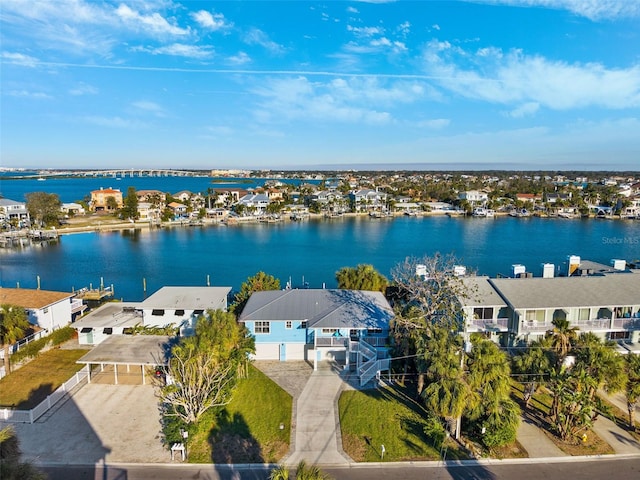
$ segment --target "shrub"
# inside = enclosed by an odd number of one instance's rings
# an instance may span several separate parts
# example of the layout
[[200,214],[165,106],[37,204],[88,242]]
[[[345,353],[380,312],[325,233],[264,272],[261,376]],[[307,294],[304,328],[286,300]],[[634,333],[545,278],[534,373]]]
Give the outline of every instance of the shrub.
[[56,346],[69,340],[75,335],[75,329],[69,326],[64,327],[56,330],[47,336],[31,342],[26,345],[13,354],[11,356],[11,361],[16,363],[26,359],[35,357],[48,345]]

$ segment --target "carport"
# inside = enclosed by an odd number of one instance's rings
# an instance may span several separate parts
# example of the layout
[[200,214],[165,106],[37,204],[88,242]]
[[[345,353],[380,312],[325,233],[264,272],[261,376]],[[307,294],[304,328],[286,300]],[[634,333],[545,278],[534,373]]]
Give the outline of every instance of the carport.
[[118,368],[126,368],[125,372],[130,375],[132,367],[135,369],[140,368],[142,384],[146,384],[145,375],[145,368],[161,366],[167,366],[171,344],[175,341],[174,337],[151,335],[113,335],[102,342],[76,362],[88,365],[90,371],[87,382],[91,383],[92,373],[92,366],[99,366],[99,373],[105,371],[105,367],[113,367],[114,381],[118,385]]

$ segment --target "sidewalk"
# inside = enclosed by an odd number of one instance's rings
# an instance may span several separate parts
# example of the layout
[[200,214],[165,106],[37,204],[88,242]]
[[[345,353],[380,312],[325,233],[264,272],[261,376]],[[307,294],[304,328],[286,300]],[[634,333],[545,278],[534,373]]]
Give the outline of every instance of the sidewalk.
[[528,453],[529,458],[540,458],[561,457],[567,455],[555,445],[537,425],[534,419],[524,411],[517,434],[517,440]]
[[594,423],[593,429],[596,433],[601,438],[611,446],[616,454],[640,454],[640,443],[624,429],[609,419],[603,416],[599,416]]

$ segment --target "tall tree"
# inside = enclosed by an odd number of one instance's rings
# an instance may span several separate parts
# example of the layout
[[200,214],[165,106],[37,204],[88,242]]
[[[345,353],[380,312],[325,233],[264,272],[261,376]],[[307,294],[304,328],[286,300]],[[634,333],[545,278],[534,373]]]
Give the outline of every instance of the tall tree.
[[56,225],[60,214],[62,204],[58,195],[54,193],[38,192],[34,192],[26,194],[26,207],[31,218],[39,225]]
[[595,400],[596,394],[598,389],[603,389],[608,393],[614,393],[623,390],[625,386],[626,380],[624,359],[619,353],[614,350],[613,345],[607,343],[603,343],[601,339],[591,332],[580,334],[576,342],[576,366],[584,369],[587,374],[593,380],[594,384],[588,393],[591,399]]
[[280,290],[280,282],[277,278],[262,271],[258,271],[254,276],[250,277],[244,282],[242,283],[240,291],[235,294],[234,301],[230,308],[230,311],[240,313],[253,293],[259,291],[276,290]]
[[121,211],[122,218],[127,219],[131,219],[135,220],[139,217],[138,210],[138,198],[135,187],[129,186],[125,197],[123,203],[123,207]]
[[371,264],[359,264],[354,268],[348,267],[344,267],[336,272],[336,279],[338,283],[338,288],[343,289],[355,290],[378,291],[385,293],[389,283],[388,279],[380,273]]
[[629,419],[629,427],[635,430],[635,415],[637,407],[640,405],[640,355],[634,354],[628,354],[625,358],[625,370],[627,378],[625,391],[627,400],[627,404]]
[[161,392],[163,403],[169,405],[166,415],[178,418],[187,424],[193,424],[209,409],[228,404],[237,381],[248,359],[249,354],[255,351],[253,339],[246,328],[236,322],[235,315],[219,310],[209,311],[205,315],[199,318],[196,327],[196,334],[192,337],[183,337],[173,349],[168,363],[167,372],[174,382],[164,387]]
[[3,303],[0,307],[0,343],[2,343],[4,350],[4,358],[7,375],[11,371],[9,348],[12,344],[23,338],[26,331],[29,327],[28,317],[24,308],[17,306]]
[[552,321],[554,328],[550,330],[545,335],[550,338],[552,350],[556,353],[556,365],[559,366],[563,363],[576,341],[578,336],[578,327],[572,326],[568,320],[563,318],[557,318]]

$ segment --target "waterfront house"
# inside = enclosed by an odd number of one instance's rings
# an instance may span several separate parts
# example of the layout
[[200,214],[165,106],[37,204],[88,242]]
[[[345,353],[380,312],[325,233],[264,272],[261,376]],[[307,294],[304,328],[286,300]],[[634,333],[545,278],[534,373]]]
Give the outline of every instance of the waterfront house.
[[[114,209],[119,209],[123,207],[123,198],[122,193],[119,189],[105,188],[101,188],[98,190],[91,191],[90,210],[94,212],[111,211]],[[113,198],[115,202],[115,205],[111,205],[108,198]]]
[[568,276],[554,276],[554,264],[543,264],[543,277],[518,274],[518,278],[501,278],[471,277],[463,279],[470,293],[467,298],[460,299],[465,318],[465,332],[483,332],[506,346],[536,340],[554,328],[553,323],[554,319],[566,319],[572,327],[577,327],[580,332],[591,332],[603,339],[620,341],[628,349],[637,351],[640,340],[640,271],[627,269],[624,260],[613,260],[611,267],[586,261],[572,264],[571,260],[578,258],[571,256],[569,264]]
[[6,198],[0,198],[0,223],[14,223],[19,226],[23,226],[22,223],[27,223],[31,220],[26,206],[26,203],[13,200]]
[[473,190],[459,192],[458,197],[459,200],[466,200],[469,204],[474,205],[484,205],[488,200],[488,193],[483,191]]
[[238,318],[255,337],[255,360],[304,360],[315,363],[324,360],[334,360],[346,366],[357,366],[360,376],[367,370],[373,375],[384,368],[374,362],[386,356],[390,322],[393,317],[393,310],[381,292],[330,289],[288,289],[253,293]]
[[194,287],[164,286],[142,302],[130,302],[106,303],[73,324],[78,331],[79,344],[98,344],[113,335],[120,335],[125,334],[131,329],[137,326],[146,327],[177,327],[181,336],[192,335],[198,318],[209,310],[227,310],[228,303],[227,299],[232,287]]
[[36,289],[8,288],[2,287],[0,291],[0,304],[16,305],[25,309],[30,323],[50,332],[70,323],[87,308],[80,299],[74,298],[76,294],[63,292]]
[[265,194],[261,193],[259,194],[248,194],[239,199],[238,204],[243,206],[250,212],[254,215],[263,215],[266,211],[267,207],[270,202],[269,197]]
[[381,211],[386,210],[386,206],[387,194],[376,190],[368,189],[360,189],[362,190],[353,191],[349,194],[349,198],[352,210],[357,213],[360,212]]
[[67,216],[84,215],[86,212],[83,206],[77,203],[62,203],[60,211]]
[[181,203],[175,202],[170,202],[167,206],[173,213],[175,218],[185,218],[187,217],[187,213],[188,207],[185,205]]

